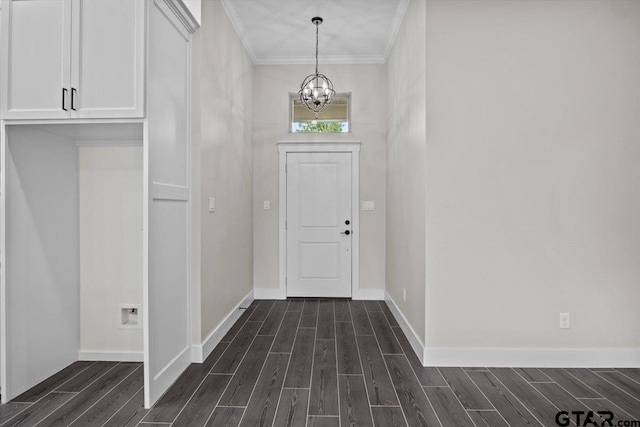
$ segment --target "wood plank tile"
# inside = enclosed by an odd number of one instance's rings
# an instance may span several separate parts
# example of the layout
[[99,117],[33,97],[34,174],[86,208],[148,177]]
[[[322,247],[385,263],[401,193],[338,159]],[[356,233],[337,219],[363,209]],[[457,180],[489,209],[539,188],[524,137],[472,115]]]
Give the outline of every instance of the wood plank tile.
[[312,365],[314,350],[313,352],[315,337],[315,329],[304,328],[298,330],[291,357],[291,361],[284,384],[285,387],[296,388],[309,388],[311,383]]
[[601,398],[595,398],[593,399],[580,399],[583,404],[587,406],[590,410],[595,411],[608,411],[613,412],[616,420],[631,420],[633,417],[629,414],[611,402],[610,400]]
[[474,382],[511,426],[535,426],[537,427],[541,425],[536,419],[518,400],[493,374],[488,371],[479,371],[468,371],[468,374]]
[[279,405],[273,426],[282,427],[293,427],[304,426],[306,422],[308,405],[309,393],[309,389],[283,389],[282,392]]
[[12,400],[12,402],[35,402],[48,393],[80,373],[96,362],[76,362],[41,382]]
[[407,427],[401,407],[395,407],[391,406],[389,407],[371,407],[375,427]]
[[214,349],[211,353],[200,366],[203,373],[208,374],[227,348],[230,343],[226,343],[220,342]]
[[45,418],[42,423],[47,426],[64,426],[68,425],[104,397],[122,381],[136,370],[140,368],[140,364],[126,363],[119,363],[112,369],[102,376],[99,381],[96,381],[84,389],[83,392],[79,393],[72,399]]
[[527,381],[531,383],[532,382],[552,382],[552,380],[548,377],[540,370],[536,368],[514,368],[515,371]]
[[362,302],[367,312],[377,312],[382,311],[382,307],[380,306],[379,301],[370,300],[366,300]]
[[204,426],[215,408],[218,401],[224,390],[231,378],[229,375],[222,375],[212,374],[207,376],[195,393],[180,413],[173,425],[178,426]]
[[68,381],[57,388],[56,391],[65,392],[80,392],[85,388],[117,365],[117,362],[95,362],[95,363]]
[[640,383],[640,369],[632,368],[622,368],[624,369],[619,369],[617,370],[633,380],[638,383]]
[[97,425],[102,426],[132,398],[144,385],[143,367],[140,364],[135,371],[109,392],[92,407],[75,421],[70,425],[77,426],[88,426]]
[[256,321],[261,322],[265,321],[275,302],[274,300],[260,300],[256,308],[251,315],[247,321]]
[[309,415],[339,415],[338,403],[336,349],[334,340],[316,340],[310,396]]
[[304,304],[304,299],[299,298],[295,298],[293,299],[289,299],[290,303],[287,309],[288,312],[302,312],[302,311]]
[[285,315],[280,328],[274,342],[271,352],[275,352],[290,353],[292,350],[297,330],[301,315],[301,312],[287,312]]
[[382,355],[379,349],[375,336],[359,336],[357,339],[365,381],[367,388],[371,405],[400,405],[397,396]]
[[557,384],[555,383],[541,383],[531,383],[534,388],[557,408],[560,410],[589,410],[586,406],[568,393]]
[[217,407],[214,411],[210,418],[205,427],[237,427],[239,424],[241,419],[244,412],[244,408]]
[[636,419],[640,419],[640,402],[635,398],[596,374],[587,369],[566,369],[566,371],[581,381],[601,395],[609,400]]
[[477,427],[509,427],[509,425],[500,414],[498,411],[468,411],[469,415]]
[[10,402],[6,404],[0,405],[0,425],[4,424],[4,423],[17,415],[28,408],[32,404],[28,403],[14,403]]
[[191,364],[164,395],[160,399],[144,418],[143,421],[148,422],[162,422],[169,423],[174,421],[179,413],[198,387],[206,375],[200,368],[198,364]]
[[603,378],[612,383],[634,397],[639,400],[639,407],[640,405],[640,384],[636,382],[629,377],[619,372],[601,372],[596,374]]
[[233,341],[233,340],[244,326],[246,322],[251,316],[257,307],[259,303],[259,301],[254,300],[250,306],[246,308],[238,320],[234,324],[221,340],[221,342],[229,343]]
[[470,378],[465,371],[460,368],[439,368],[439,369],[446,381],[465,408],[466,409],[495,409]]
[[556,369],[546,368],[541,371],[566,390],[572,395],[577,398],[601,398],[602,396],[562,369]]
[[275,336],[279,328],[286,311],[289,302],[285,300],[275,302],[264,323],[258,334],[259,335],[271,335]]
[[219,405],[226,406],[246,406],[249,400],[252,391],[257,381],[266,359],[273,340],[272,336],[257,336],[246,356],[238,368],[230,383],[220,401]]
[[346,426],[368,426],[373,427],[373,422],[363,377],[359,375],[339,375],[338,379],[339,383],[339,391],[340,409],[341,425]]
[[448,386],[448,385],[437,368],[433,367],[424,367],[418,358],[407,338],[399,327],[394,327],[393,330],[407,358],[422,386]]
[[136,427],[148,412],[148,410],[144,408],[144,391],[142,387],[132,399],[127,402],[112,418],[107,421],[103,427]]
[[387,319],[389,323],[392,327],[399,327],[399,325],[388,305],[385,301],[380,301],[379,303],[381,307],[383,312]]
[[54,411],[66,403],[77,395],[76,393],[64,393],[50,392],[35,403],[31,405],[25,410],[16,415],[3,425],[3,427],[29,427],[34,426]]
[[362,372],[356,339],[352,322],[336,322],[336,339],[338,363],[338,374],[361,374]]
[[345,299],[339,299],[334,301],[335,313],[335,322],[352,322],[351,313],[349,307],[349,301]]
[[302,312],[302,315],[299,327],[316,327],[317,323],[318,316],[319,300],[305,300]]
[[552,404],[547,400],[528,383],[517,374],[511,368],[491,368],[490,371],[515,397],[519,399],[534,416],[544,425],[555,425],[555,417],[559,409]]
[[226,374],[233,374],[239,365],[247,351],[258,331],[261,326],[261,323],[255,322],[247,322],[240,332],[228,346],[225,351],[215,364],[211,370],[211,373]]
[[316,339],[335,339],[335,321],[333,301],[331,300],[321,300],[319,303],[319,307],[317,331]]
[[433,408],[429,402],[413,371],[404,355],[385,355],[384,358],[390,374],[407,421],[410,426],[439,426],[440,424]]
[[357,336],[374,335],[372,327],[369,318],[365,309],[362,301],[349,301],[350,310],[351,312],[355,331]]
[[240,424],[242,426],[271,426],[273,422],[276,412],[282,387],[290,356],[289,354],[269,354],[266,361],[264,368],[259,378]]
[[451,389],[448,387],[425,387],[424,389],[426,394],[443,426],[446,427],[471,427],[475,425],[471,420]]
[[381,350],[383,354],[404,354],[404,353],[394,333],[384,315],[381,311],[373,311],[368,313],[375,334],[378,340]]
[[309,416],[308,418],[307,427],[339,427],[339,417],[323,416]]

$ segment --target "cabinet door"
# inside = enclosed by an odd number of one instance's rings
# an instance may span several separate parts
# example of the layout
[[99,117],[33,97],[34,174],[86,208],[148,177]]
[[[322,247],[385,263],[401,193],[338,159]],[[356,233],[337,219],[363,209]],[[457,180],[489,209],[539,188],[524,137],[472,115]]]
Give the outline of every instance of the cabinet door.
[[70,81],[71,15],[70,0],[4,0],[2,4],[3,14],[1,59],[2,111],[3,119],[63,119],[69,117],[70,100],[69,85]]
[[72,118],[120,118],[143,117],[144,77],[144,17],[145,7],[144,0],[73,0],[72,5],[73,22],[72,41],[72,59],[71,87],[73,98],[73,107]]

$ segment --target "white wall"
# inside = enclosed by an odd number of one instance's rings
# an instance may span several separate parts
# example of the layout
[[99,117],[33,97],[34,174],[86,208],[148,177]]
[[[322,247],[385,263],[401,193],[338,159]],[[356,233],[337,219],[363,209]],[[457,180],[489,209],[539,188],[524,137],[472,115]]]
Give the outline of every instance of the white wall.
[[[253,282],[255,288],[268,289],[279,288],[278,235],[278,141],[331,141],[358,140],[362,142],[360,157],[360,200],[375,201],[375,211],[360,212],[360,289],[372,289],[381,295],[384,288],[385,267],[384,262],[386,202],[385,164],[386,152],[386,68],[385,64],[341,65],[321,65],[319,70],[331,79],[337,92],[351,92],[352,133],[336,134],[315,134],[289,133],[289,92],[298,92],[301,81],[313,71],[313,65],[267,65],[255,67],[254,119],[253,124],[254,146],[254,193],[253,198],[254,220],[254,265]],[[271,202],[271,210],[263,211],[263,203],[266,199]]]
[[108,353],[127,352],[142,353],[143,347],[142,329],[120,328],[120,304],[142,305],[142,147],[80,147],[78,151],[79,169],[80,270],[80,352],[104,352]]
[[[201,325],[199,338],[204,341],[252,289],[253,239],[252,200],[252,100],[253,65],[219,1],[204,1],[202,5],[202,25],[194,37],[194,78],[193,162],[193,189],[195,197],[193,204],[194,268],[198,270],[192,277],[200,299],[199,320],[194,319],[193,323]],[[211,196],[216,199],[216,213],[208,213],[208,200]]]
[[[424,345],[425,317],[425,170],[426,166],[425,81],[425,2],[421,0],[412,0],[409,5],[388,61],[388,101],[387,172],[387,212],[386,231],[387,235],[386,258],[386,289],[415,332],[418,338]],[[407,297],[405,302],[402,289],[406,289]]]
[[[427,75],[426,234],[427,284],[426,337],[429,348],[640,348],[640,285],[640,196],[640,1],[427,1],[426,50]],[[571,330],[558,329],[559,312],[571,312]]]

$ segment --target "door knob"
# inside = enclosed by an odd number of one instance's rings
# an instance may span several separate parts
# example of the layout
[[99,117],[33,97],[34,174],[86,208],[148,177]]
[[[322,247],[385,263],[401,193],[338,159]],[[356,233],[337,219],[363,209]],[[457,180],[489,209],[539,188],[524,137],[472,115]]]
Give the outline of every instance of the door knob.
[[340,233],[341,234],[350,235],[351,232],[348,230],[345,231]]

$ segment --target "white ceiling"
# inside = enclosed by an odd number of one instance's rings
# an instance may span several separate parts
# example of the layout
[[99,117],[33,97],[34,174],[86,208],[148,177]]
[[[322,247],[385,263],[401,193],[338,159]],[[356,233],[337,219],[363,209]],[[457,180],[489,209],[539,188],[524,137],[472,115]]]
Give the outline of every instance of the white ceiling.
[[407,0],[221,0],[224,7],[250,56],[255,64],[307,64],[315,62],[315,27],[311,22],[311,17],[320,16],[325,20],[319,27],[319,64],[336,63],[376,63],[385,62],[390,51],[408,4]]

